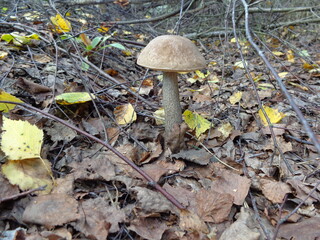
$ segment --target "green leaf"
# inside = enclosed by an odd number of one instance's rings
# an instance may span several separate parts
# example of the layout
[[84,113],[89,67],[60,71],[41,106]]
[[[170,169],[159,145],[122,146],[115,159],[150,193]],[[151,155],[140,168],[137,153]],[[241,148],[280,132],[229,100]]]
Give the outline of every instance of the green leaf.
[[117,48],[121,50],[125,50],[125,48],[122,44],[118,43],[114,43],[107,45],[109,47],[113,47]]

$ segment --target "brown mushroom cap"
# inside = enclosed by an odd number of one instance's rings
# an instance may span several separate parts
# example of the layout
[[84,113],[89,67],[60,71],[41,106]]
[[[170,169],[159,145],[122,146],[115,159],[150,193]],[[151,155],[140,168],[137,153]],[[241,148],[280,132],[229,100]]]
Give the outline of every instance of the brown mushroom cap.
[[157,37],[150,42],[142,51],[139,56],[137,60],[137,64],[152,69],[167,72],[187,72],[202,69],[206,67],[206,63],[204,57],[200,53],[196,46],[188,39],[184,37],[176,35],[164,35]]

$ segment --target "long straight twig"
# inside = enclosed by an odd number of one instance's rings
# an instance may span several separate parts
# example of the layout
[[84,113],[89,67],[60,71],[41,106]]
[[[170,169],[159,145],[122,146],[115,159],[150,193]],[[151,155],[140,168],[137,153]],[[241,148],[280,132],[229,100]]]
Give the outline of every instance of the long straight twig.
[[282,92],[295,112],[296,112],[297,116],[314,145],[317,150],[317,151],[320,156],[320,144],[317,138],[313,132],[307,121],[303,115],[301,111],[289,93],[274,67],[271,64],[262,51],[253,40],[250,32],[249,25],[249,16],[248,5],[245,0],[241,0],[245,10],[245,25],[246,35],[248,40],[252,46],[258,53],[262,59],[265,63],[267,67],[275,78]]

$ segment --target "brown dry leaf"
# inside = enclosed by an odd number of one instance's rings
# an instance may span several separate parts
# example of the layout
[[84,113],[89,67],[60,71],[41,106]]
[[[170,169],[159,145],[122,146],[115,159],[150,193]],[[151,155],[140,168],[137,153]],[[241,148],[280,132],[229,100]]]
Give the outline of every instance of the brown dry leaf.
[[[290,142],[286,142],[284,138],[281,136],[276,136],[276,139],[279,146],[282,152],[284,153],[293,151],[292,143]],[[269,141],[265,146],[265,149],[268,150],[274,150],[274,145],[273,141]]]
[[295,177],[296,178],[290,179],[286,182],[291,185],[295,190],[295,196],[301,200],[305,200],[305,204],[309,205],[313,203],[313,202],[320,201],[320,194],[316,191],[311,194],[311,196],[306,199],[312,189],[312,187],[308,186],[308,183],[305,183]]
[[53,142],[62,141],[63,141],[66,143],[70,142],[72,140],[77,136],[77,132],[76,132],[70,128],[58,122],[51,122],[50,126],[49,126],[44,129],[46,132],[50,137]]
[[46,195],[35,197],[27,206],[23,214],[23,221],[27,223],[31,223],[36,224],[43,225],[48,228],[60,225],[71,222],[77,220],[80,216],[78,212],[78,205],[77,201],[73,198],[65,194],[49,194],[51,195]]
[[[285,133],[285,129],[286,125],[284,124],[273,124],[273,131],[276,136],[280,136],[284,134]],[[263,133],[267,135],[271,135],[271,132],[269,127],[267,126],[261,129]]]
[[76,179],[100,179],[102,178],[107,181],[111,180],[116,174],[115,173],[115,167],[110,160],[109,155],[105,152],[99,152],[101,153],[97,153],[94,157],[90,158],[84,158],[82,162],[78,162],[74,161],[68,166],[73,167],[73,171],[72,174],[75,180]]
[[151,213],[172,212],[176,212],[177,210],[170,201],[161,194],[158,192],[150,190],[146,188],[136,186],[131,189],[137,194],[137,207],[143,210],[144,212]]
[[234,198],[234,204],[238,205],[242,205],[248,193],[251,184],[251,180],[245,177],[243,177],[228,170],[224,170],[222,169],[218,172],[217,173],[218,179],[212,182],[211,187],[211,189],[213,189],[218,192],[223,193],[227,193],[233,196]]
[[31,94],[36,95],[34,94],[47,93],[51,94],[51,90],[50,88],[33,82],[26,80],[22,78],[19,78],[17,82],[17,85]]
[[223,232],[219,240],[229,240],[233,239],[240,240],[257,240],[260,238],[260,234],[258,230],[254,227],[254,225],[252,217],[249,212],[242,207],[241,212],[237,220],[229,227]]
[[153,240],[161,240],[163,235],[164,231],[168,229],[166,223],[157,218],[141,218],[137,219],[134,219],[134,220],[130,222],[130,226],[127,228],[137,233],[138,235],[144,239]]
[[210,161],[210,159],[212,156],[209,152],[204,149],[197,150],[193,149],[189,149],[191,150],[183,150],[176,154],[173,154],[172,157],[179,159],[181,159],[194,163],[201,165],[207,165]]
[[205,223],[196,213],[188,211],[189,210],[182,210],[180,213],[180,220],[179,225],[182,230],[184,230],[194,232],[208,233],[209,231]]
[[319,239],[320,237],[320,227],[319,229],[320,223],[320,218],[318,217],[314,217],[309,219],[304,219],[302,222],[289,224],[284,224],[280,226],[280,229],[277,237],[281,237],[282,239],[291,240],[291,239],[298,240],[312,240]]
[[[42,231],[40,236],[50,240],[58,240],[62,239],[67,240],[72,240],[72,236],[70,232],[65,228],[61,228],[51,231]],[[25,239],[28,240],[29,240],[29,238]]]
[[195,212],[197,212],[201,219],[206,222],[220,223],[228,219],[228,216],[230,212],[231,208],[233,204],[233,198],[230,194],[224,193],[220,193],[213,190],[208,190],[202,189],[196,193],[196,204],[197,205],[193,206]]
[[[158,182],[161,176],[165,175],[169,170],[163,167],[157,163],[153,163],[151,164],[145,164],[141,169],[149,175],[154,181]],[[137,177],[143,179],[143,178],[140,174],[136,173]]]
[[274,203],[282,203],[284,198],[287,193],[291,193],[292,192],[290,186],[287,184],[282,182],[278,182],[267,179],[261,179],[260,182],[262,191],[265,197]]
[[10,197],[19,193],[19,189],[17,185],[14,185],[10,184],[10,182],[3,177],[1,173],[0,174],[0,202],[1,204],[1,199],[5,198]]
[[141,122],[137,122],[139,123],[133,124],[130,134],[138,140],[150,141],[153,142],[157,141],[157,140],[159,133],[159,128],[152,128],[149,123]]
[[90,199],[83,202],[81,206],[82,211],[80,211],[81,216],[79,220],[72,224],[76,229],[84,234],[88,237],[92,236],[98,240],[105,240],[109,233],[113,233],[119,231],[119,223],[125,221],[125,215],[124,211],[114,206],[110,206],[108,202],[104,199],[100,197],[94,199]]

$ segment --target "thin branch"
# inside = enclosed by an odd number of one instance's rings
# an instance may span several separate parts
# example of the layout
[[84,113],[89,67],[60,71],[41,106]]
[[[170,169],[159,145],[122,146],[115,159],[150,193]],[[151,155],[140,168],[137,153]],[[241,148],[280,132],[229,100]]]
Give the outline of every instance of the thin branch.
[[[171,12],[157,17],[146,19],[129,20],[127,21],[111,21],[108,23],[112,24],[116,24],[120,25],[127,24],[135,24],[144,23],[155,22],[163,20],[176,15],[177,14],[181,11],[181,8],[179,8]],[[188,2],[184,4],[182,8],[183,10],[189,6],[190,2],[189,0]]]
[[46,184],[45,186],[41,186],[37,188],[33,189],[17,194],[7,197],[3,198],[0,198],[0,203],[7,201],[16,199],[22,197],[23,197],[34,192],[39,191],[44,191],[46,187]]
[[253,47],[258,53],[272,74],[275,78],[282,92],[287,99],[289,103],[292,107],[295,112],[296,112],[297,116],[314,145],[317,150],[317,151],[320,156],[320,144],[317,138],[313,132],[307,121],[304,117],[301,111],[289,93],[281,79],[276,71],[264,54],[263,52],[257,45],[253,40],[250,32],[249,25],[249,17],[248,6],[245,0],[241,0],[245,10],[245,25],[246,35],[248,40]]

